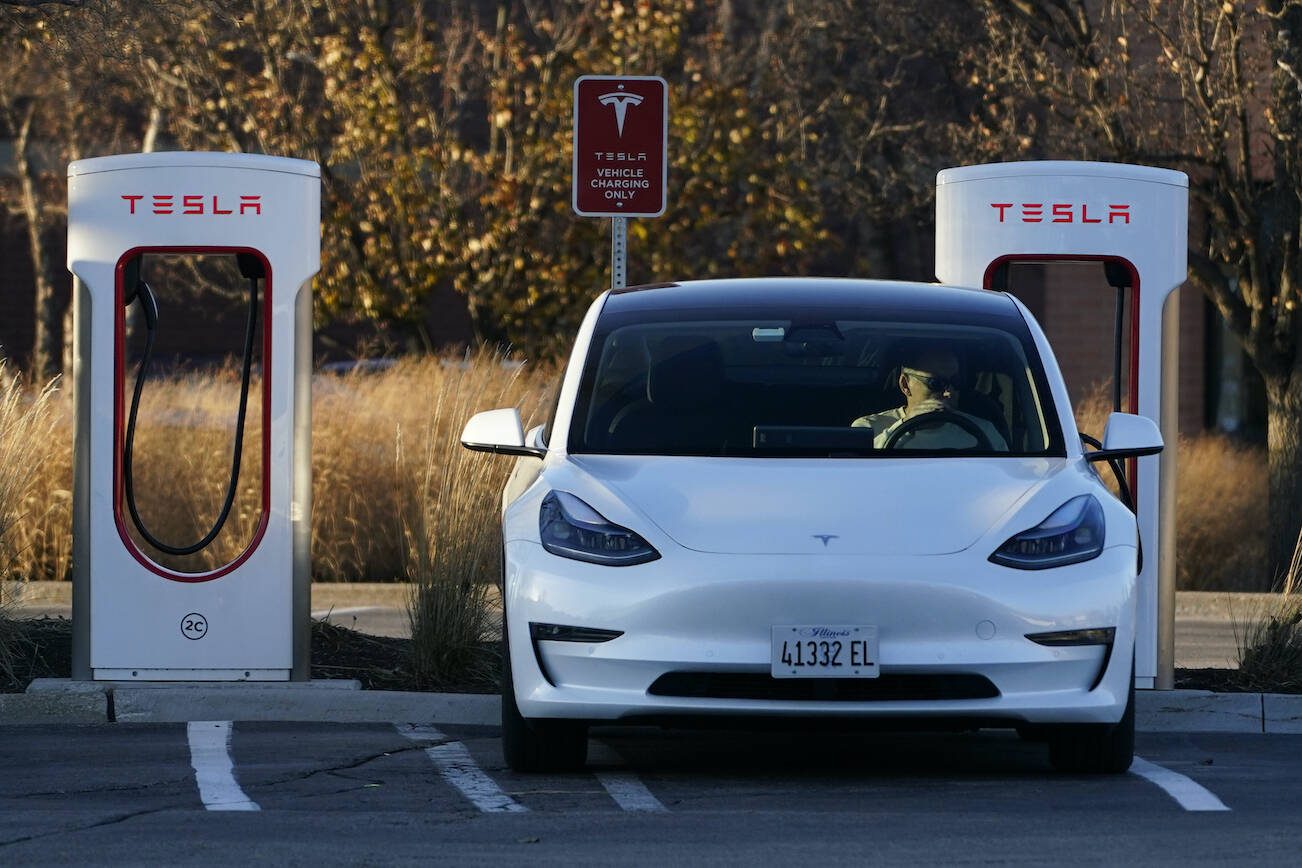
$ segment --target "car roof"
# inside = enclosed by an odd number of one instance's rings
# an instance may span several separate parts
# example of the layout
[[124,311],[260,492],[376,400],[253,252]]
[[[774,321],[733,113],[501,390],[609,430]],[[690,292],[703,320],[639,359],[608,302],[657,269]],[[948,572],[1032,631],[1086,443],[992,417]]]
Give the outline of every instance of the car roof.
[[1016,305],[1007,294],[989,290],[914,282],[837,278],[769,277],[686,281],[638,286],[612,290],[604,312],[613,314],[652,312],[660,310],[723,309],[740,306],[755,307],[782,307],[786,306],[848,308],[863,306],[884,310],[940,314],[947,312],[995,316],[1016,316]]

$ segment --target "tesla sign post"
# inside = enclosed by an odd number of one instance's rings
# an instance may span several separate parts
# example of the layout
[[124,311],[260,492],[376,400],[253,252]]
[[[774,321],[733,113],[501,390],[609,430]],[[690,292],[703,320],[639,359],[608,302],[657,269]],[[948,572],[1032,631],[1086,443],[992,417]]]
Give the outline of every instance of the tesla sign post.
[[574,121],[572,206],[578,216],[612,218],[612,289],[626,286],[627,218],[632,217],[658,217],[666,209],[668,102],[666,81],[658,76],[580,76],[574,83]]

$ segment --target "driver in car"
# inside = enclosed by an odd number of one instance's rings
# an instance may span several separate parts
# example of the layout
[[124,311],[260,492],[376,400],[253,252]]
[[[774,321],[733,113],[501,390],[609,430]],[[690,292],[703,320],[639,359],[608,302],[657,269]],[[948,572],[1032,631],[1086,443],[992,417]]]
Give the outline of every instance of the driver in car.
[[891,442],[893,434],[908,420],[928,414],[936,414],[935,425],[919,421],[918,427],[907,430],[891,444],[892,448],[931,449],[986,449],[986,445],[970,431],[972,425],[983,434],[991,451],[1008,451],[1008,444],[989,420],[958,410],[957,406],[960,366],[954,351],[940,347],[926,347],[910,355],[901,368],[898,385],[905,398],[905,405],[857,418],[851,423],[851,427],[871,427],[874,433],[874,448],[883,449]]

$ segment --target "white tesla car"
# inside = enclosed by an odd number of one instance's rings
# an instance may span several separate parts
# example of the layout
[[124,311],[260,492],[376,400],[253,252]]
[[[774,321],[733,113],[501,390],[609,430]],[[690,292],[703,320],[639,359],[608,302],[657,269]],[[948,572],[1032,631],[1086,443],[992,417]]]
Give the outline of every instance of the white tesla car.
[[852,280],[749,279],[688,282],[611,291],[595,300],[581,327],[549,420],[525,435],[515,408],[480,412],[463,429],[465,447],[520,456],[503,498],[505,646],[502,713],[505,759],[516,770],[560,770],[584,765],[589,724],[654,722],[673,725],[822,718],[890,726],[1006,727],[1049,742],[1053,764],[1068,771],[1122,772],[1129,766],[1134,739],[1133,672],[1138,547],[1135,517],[1103,484],[1093,462],[1153,454],[1163,443],[1149,419],[1113,413],[1099,451],[1083,450],[1060,373],[1042,331],[1020,302],[1005,293],[922,284]]

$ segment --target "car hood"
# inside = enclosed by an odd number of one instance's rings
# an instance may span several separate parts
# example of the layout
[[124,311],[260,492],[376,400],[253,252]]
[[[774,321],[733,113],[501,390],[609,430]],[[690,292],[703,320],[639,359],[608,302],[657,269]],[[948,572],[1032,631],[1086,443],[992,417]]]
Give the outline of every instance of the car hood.
[[1061,459],[979,458],[832,460],[601,456],[570,456],[571,465],[653,523],[678,544],[697,551],[744,554],[810,554],[939,555],[967,549],[1066,462]]

